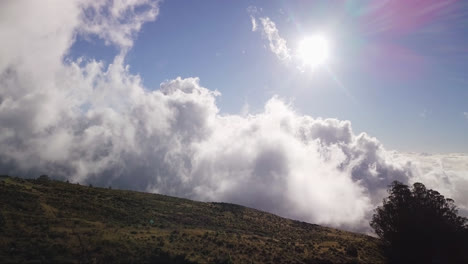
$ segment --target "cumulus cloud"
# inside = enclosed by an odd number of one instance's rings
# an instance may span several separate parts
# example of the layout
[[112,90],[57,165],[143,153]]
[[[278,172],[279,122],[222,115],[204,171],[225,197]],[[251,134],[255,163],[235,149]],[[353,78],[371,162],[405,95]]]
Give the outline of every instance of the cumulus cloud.
[[411,153],[394,153],[395,159],[402,159],[409,162],[413,176],[409,179],[410,183],[421,182],[425,184],[428,188],[432,188],[437,190],[443,194],[455,200],[460,209],[464,212],[465,215],[468,215],[468,154],[461,153],[443,154]]
[[[464,208],[468,208],[466,193],[468,156],[462,154],[456,155],[424,156],[387,151],[378,140],[364,133],[354,133],[350,121],[316,118],[298,113],[292,105],[277,97],[271,98],[260,113],[220,114],[216,101],[220,93],[200,86],[198,78],[178,78],[164,82],[157,90],[149,90],[144,87],[139,76],[129,73],[128,66],[124,63],[125,55],[142,23],[155,19],[158,12],[156,3],[144,1],[112,1],[104,5],[86,1],[58,1],[48,4],[27,1],[7,1],[0,4],[0,38],[5,41],[0,46],[0,170],[4,173],[34,177],[43,173],[77,182],[155,192],[207,201],[221,201],[238,203],[296,219],[355,230],[366,231],[372,210],[385,195],[386,186],[395,179],[405,182],[421,181],[453,197]],[[77,34],[94,34],[122,50],[108,66],[97,60],[63,60]]]
[[111,2],[107,1],[89,1],[82,3],[83,12],[80,15],[82,22],[78,30],[85,34],[93,34],[97,35],[104,40],[107,45],[113,44],[118,46],[124,50],[132,46],[134,36],[140,29],[143,23],[154,20],[158,14],[157,1],[147,0],[115,0]]

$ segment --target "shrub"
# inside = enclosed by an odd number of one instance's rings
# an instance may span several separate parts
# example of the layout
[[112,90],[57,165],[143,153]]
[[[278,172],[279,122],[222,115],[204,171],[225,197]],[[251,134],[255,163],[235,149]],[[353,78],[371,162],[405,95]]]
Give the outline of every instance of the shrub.
[[350,246],[347,246],[345,251],[347,255],[352,257],[356,257],[358,256],[358,252],[357,248],[353,245],[348,245]]
[[48,175],[40,175],[37,180],[40,182],[42,182],[42,183],[50,181],[50,179]]

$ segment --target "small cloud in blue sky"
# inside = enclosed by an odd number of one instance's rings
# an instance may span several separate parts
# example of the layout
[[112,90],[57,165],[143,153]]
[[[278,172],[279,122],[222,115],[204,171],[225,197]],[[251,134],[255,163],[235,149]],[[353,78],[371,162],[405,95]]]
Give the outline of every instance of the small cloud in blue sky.
[[268,40],[269,48],[280,60],[287,61],[291,59],[290,49],[288,48],[286,40],[280,36],[279,32],[274,22],[268,17],[259,17],[260,24],[258,24],[256,15],[260,14],[258,10],[255,6],[250,6],[247,10],[251,17],[252,29],[253,32],[260,30],[262,34],[262,36]]

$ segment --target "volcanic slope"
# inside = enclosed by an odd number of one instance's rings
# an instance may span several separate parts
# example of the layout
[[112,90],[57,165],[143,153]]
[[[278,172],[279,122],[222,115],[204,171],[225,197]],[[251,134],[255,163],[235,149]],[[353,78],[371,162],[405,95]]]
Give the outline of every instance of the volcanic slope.
[[379,248],[380,243],[378,239],[372,237],[292,220],[261,211],[227,203],[207,203],[155,194],[105,188],[99,188],[51,180],[46,177],[35,180],[0,176],[0,260],[7,262],[114,263],[295,263],[381,263],[385,261]]

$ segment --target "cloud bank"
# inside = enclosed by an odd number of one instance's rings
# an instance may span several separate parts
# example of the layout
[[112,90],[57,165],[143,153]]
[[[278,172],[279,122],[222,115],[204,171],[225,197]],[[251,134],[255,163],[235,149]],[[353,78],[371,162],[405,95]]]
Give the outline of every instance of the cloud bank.
[[[260,113],[239,115],[221,114],[216,103],[219,92],[202,87],[197,78],[178,78],[164,82],[156,91],[144,87],[139,76],[130,73],[124,61],[126,52],[132,45],[133,39],[143,23],[157,18],[158,4],[147,1],[116,1],[97,4],[91,1],[52,1],[48,4],[28,1],[7,1],[0,4],[0,39],[7,40],[0,45],[0,173],[36,177],[42,173],[76,182],[162,193],[206,201],[221,201],[237,203],[296,219],[359,231],[368,231],[368,221],[373,209],[385,195],[386,186],[394,179],[409,183],[420,181],[454,199],[461,208],[468,209],[468,156],[463,154],[441,155],[409,154],[387,151],[378,140],[364,133],[354,133],[350,121],[316,118],[301,114],[290,104],[278,97],[271,98]],[[78,34],[98,37],[122,50],[109,65],[91,59],[63,60]]]

